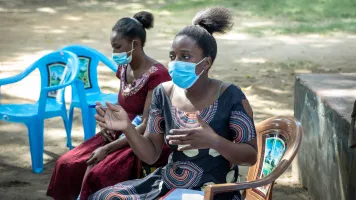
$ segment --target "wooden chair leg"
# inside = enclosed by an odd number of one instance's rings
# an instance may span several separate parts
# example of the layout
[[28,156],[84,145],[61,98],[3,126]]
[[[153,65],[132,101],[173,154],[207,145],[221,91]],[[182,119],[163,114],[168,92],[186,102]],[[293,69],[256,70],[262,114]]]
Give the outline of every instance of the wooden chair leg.
[[268,200],[272,200],[273,187],[275,182],[272,182],[270,187],[270,191],[268,196],[267,199]]

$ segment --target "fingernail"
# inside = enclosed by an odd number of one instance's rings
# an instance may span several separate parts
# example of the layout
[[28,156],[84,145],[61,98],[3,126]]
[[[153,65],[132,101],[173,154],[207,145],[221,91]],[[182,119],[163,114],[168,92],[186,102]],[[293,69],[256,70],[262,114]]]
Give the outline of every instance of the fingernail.
[[172,128],[169,132],[169,133],[173,133],[173,132]]

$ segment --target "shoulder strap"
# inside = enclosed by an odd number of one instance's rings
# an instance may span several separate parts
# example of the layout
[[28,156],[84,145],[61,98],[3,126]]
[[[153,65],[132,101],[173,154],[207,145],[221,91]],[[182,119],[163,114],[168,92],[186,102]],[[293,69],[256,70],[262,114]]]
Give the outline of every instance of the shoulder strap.
[[173,94],[175,87],[175,86],[176,85],[172,84],[170,91],[169,97],[171,101],[172,100]]
[[170,86],[169,84],[171,83],[164,82],[166,83],[161,83],[160,86],[160,88],[161,86],[165,94],[165,96],[171,100],[173,95],[174,88],[175,88],[173,83],[172,82]]
[[219,87],[218,90],[216,98],[217,100],[219,98],[221,94],[221,90],[224,85],[224,82],[222,82]]

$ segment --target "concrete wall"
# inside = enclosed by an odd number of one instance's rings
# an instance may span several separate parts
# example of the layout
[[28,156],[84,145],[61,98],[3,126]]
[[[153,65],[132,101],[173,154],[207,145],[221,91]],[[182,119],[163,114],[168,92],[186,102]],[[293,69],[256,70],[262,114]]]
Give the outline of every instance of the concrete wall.
[[302,185],[306,187],[311,195],[314,199],[331,200],[356,200],[356,149],[352,149],[348,147],[348,140],[350,124],[351,119],[350,115],[353,103],[356,99],[356,74],[351,74],[350,76],[330,75],[301,75],[297,76],[295,87],[295,116],[302,124],[304,132],[301,148],[297,157],[299,176]]

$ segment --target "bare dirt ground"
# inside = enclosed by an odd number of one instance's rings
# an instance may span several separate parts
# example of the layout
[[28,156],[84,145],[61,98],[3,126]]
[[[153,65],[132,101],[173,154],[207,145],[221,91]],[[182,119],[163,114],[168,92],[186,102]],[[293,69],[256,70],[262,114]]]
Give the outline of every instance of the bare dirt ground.
[[[264,19],[247,17],[236,14],[234,30],[227,35],[217,36],[218,48],[218,55],[215,63],[210,73],[212,77],[235,83],[243,88],[254,109],[256,122],[275,115],[293,115],[294,82],[296,73],[333,73],[356,72],[355,62],[356,36],[340,33],[326,36],[320,35],[268,35],[257,37],[240,32],[242,27],[255,26],[270,22]],[[76,43],[87,45],[97,49],[109,57],[112,51],[109,42],[109,36],[111,28],[116,21],[122,17],[132,16],[135,12],[142,10],[152,10],[155,6],[139,3],[118,3],[104,2],[74,3],[52,2],[48,5],[39,0],[32,4],[26,5],[7,2],[0,0],[0,78],[11,76],[19,73],[42,55],[67,45]],[[26,126],[16,124],[11,124],[0,121],[0,199],[49,199],[45,194],[56,159],[66,151],[65,144],[65,134],[63,124],[60,119],[55,118],[45,122],[45,168],[43,174],[32,174]],[[167,11],[159,11],[155,9],[154,13],[156,18],[155,28],[149,31],[145,50],[150,55],[167,65],[168,60],[168,51],[175,33],[184,26],[190,24],[192,18],[197,10],[193,9],[176,13],[171,13]],[[1,88],[2,103],[34,102],[39,96],[39,72],[34,72],[31,76],[16,84]],[[273,198],[279,200],[290,199],[310,199],[307,190],[303,188],[292,177],[293,173],[289,171],[278,180],[274,190]],[[118,82],[115,76],[104,67],[100,67],[99,74],[100,84],[104,92],[116,92],[118,87]],[[72,138],[75,145],[80,144],[83,140],[83,130],[78,109],[73,127]],[[246,174],[245,168],[242,173]]]

